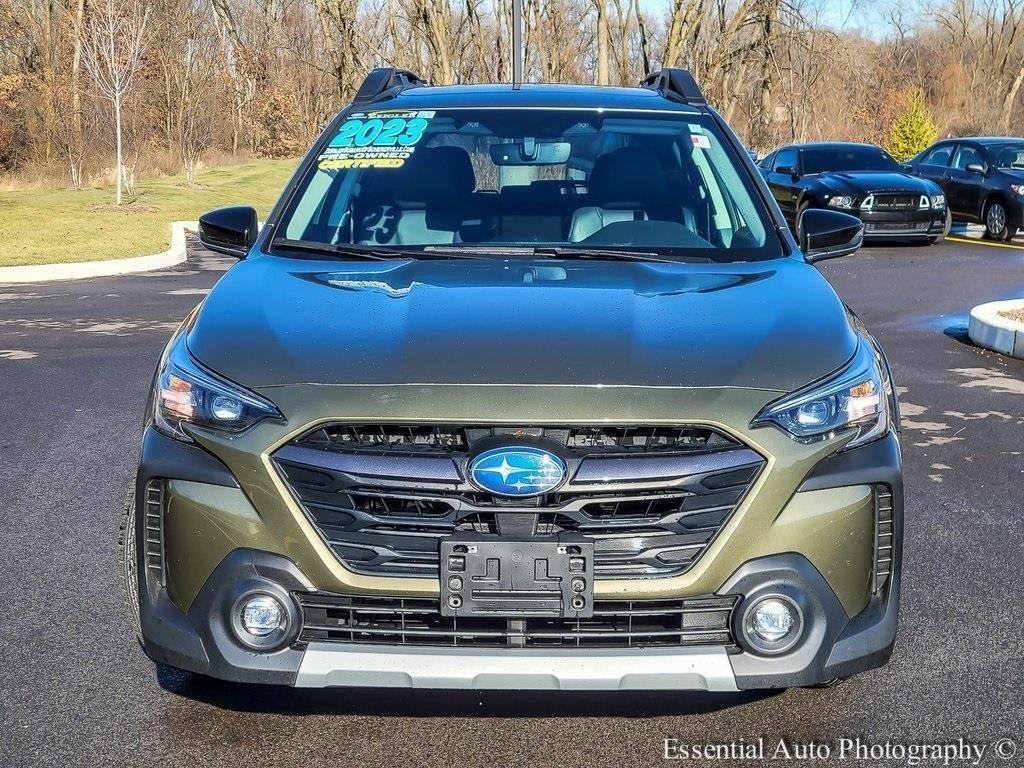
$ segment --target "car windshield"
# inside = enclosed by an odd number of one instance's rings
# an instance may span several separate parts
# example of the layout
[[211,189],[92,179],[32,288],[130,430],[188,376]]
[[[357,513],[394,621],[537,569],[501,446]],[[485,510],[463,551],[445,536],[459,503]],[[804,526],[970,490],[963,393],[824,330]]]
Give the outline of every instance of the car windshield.
[[506,256],[517,251],[562,256],[600,251],[603,255],[723,261],[759,260],[780,257],[783,249],[746,170],[711,118],[695,113],[582,110],[477,108],[429,110],[377,110],[351,113],[343,120],[306,173],[276,229],[274,247],[354,253],[361,249],[374,254],[431,255],[471,251],[476,257]]
[[1024,170],[1024,143],[1019,144],[1011,144],[994,146],[988,151],[992,158],[992,164],[996,167],[1001,169],[1016,170]]
[[815,174],[829,172],[867,171],[872,172],[899,172],[903,170],[895,160],[883,150],[876,147],[866,146],[862,147],[811,148],[802,150],[802,172],[806,174]]

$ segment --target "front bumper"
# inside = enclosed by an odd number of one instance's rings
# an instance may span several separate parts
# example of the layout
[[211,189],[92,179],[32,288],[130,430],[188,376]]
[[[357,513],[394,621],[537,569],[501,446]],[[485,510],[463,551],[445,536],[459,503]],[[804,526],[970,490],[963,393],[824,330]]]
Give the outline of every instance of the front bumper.
[[735,676],[725,648],[632,651],[616,650],[561,651],[557,652],[516,649],[472,649],[454,653],[447,649],[426,647],[407,650],[393,646],[340,646],[330,643],[313,643],[306,650],[295,679],[296,687],[359,686],[401,688],[551,690],[700,690],[722,692],[737,691]]
[[[595,690],[662,689],[724,691],[809,685],[851,675],[886,663],[894,646],[899,604],[902,551],[902,487],[899,448],[894,434],[859,449],[831,455],[817,463],[803,480],[796,495],[776,518],[792,534],[807,525],[822,540],[814,562],[802,552],[775,551],[740,563],[713,591],[719,595],[741,595],[735,616],[760,595],[783,594],[799,604],[807,628],[797,645],[781,656],[760,656],[742,644],[691,648],[551,649],[420,647],[333,642],[290,642],[274,653],[257,653],[236,642],[227,621],[229,609],[246,590],[257,589],[274,593],[294,612],[295,640],[301,620],[294,594],[326,588],[320,579],[306,575],[286,553],[245,546],[259,541],[260,516],[250,509],[213,521],[214,507],[230,505],[239,493],[233,474],[210,453],[175,443],[149,432],[137,481],[141,490],[151,477],[180,478],[188,490],[201,489],[211,509],[192,509],[168,534],[182,539],[167,550],[170,567],[182,562],[184,548],[200,562],[207,552],[227,551],[186,601],[181,595],[193,592],[186,582],[154,583],[140,553],[140,616],[144,648],[154,661],[228,680],[301,686],[355,686]],[[850,548],[851,532],[862,524],[857,505],[844,506],[825,518],[816,517],[815,503],[837,496],[857,496],[858,488],[886,484],[893,490],[893,558],[890,582],[878,593],[867,587],[872,575]],[[850,560],[858,563],[869,597],[853,611],[832,586],[851,578],[843,569]],[[222,537],[212,549],[208,539]]]

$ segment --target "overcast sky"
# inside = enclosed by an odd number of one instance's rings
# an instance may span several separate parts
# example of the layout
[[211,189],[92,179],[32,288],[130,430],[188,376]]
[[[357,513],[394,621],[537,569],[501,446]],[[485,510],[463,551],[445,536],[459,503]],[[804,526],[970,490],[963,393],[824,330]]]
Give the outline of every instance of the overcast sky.
[[[860,32],[872,38],[881,38],[890,33],[892,28],[889,19],[892,9],[898,7],[908,23],[923,14],[928,0],[810,0],[804,7],[810,16],[833,28]],[[640,0],[642,7],[653,13],[664,12],[671,6],[672,0]]]

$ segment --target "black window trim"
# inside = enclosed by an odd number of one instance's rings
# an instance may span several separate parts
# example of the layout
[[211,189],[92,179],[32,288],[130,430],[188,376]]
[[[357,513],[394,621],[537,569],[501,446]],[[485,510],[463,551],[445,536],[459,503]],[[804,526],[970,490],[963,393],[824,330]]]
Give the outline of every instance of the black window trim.
[[987,164],[986,154],[981,146],[975,142],[967,141],[959,141],[954,152],[950,156],[950,160],[947,166],[950,170],[955,170],[965,172],[965,168],[956,168],[953,163],[955,157],[957,157],[960,151],[965,148],[974,150],[981,159],[983,163]]
[[[959,147],[961,142],[946,140],[937,143],[933,145],[924,152],[920,164],[934,167],[950,169],[952,166],[952,160]],[[951,149],[946,163],[942,165],[938,164],[925,161],[931,154],[938,150],[947,147]]]

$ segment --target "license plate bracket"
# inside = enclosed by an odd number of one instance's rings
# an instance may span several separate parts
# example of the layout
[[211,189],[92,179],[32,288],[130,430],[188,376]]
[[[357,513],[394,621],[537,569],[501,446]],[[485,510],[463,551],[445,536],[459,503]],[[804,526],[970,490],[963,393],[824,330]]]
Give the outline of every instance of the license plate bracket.
[[440,611],[443,616],[524,618],[533,617],[587,618],[593,616],[594,543],[577,534],[562,534],[557,537],[479,537],[470,533],[453,535],[440,541]]

